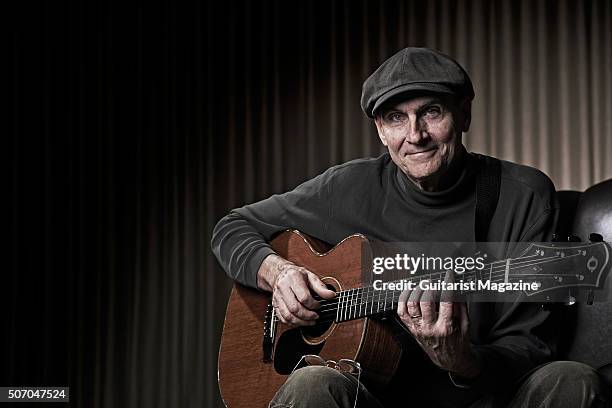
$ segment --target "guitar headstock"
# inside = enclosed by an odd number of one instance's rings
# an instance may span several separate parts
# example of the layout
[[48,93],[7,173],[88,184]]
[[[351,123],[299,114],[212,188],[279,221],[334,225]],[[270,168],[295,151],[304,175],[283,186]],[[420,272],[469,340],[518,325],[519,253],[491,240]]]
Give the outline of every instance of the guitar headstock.
[[566,242],[562,243],[531,243],[520,256],[512,260],[512,270],[509,275],[510,281],[537,282],[537,290],[525,291],[530,296],[564,288],[568,289],[573,288],[590,290],[602,288],[610,268],[611,247],[605,242],[582,243],[578,242]]

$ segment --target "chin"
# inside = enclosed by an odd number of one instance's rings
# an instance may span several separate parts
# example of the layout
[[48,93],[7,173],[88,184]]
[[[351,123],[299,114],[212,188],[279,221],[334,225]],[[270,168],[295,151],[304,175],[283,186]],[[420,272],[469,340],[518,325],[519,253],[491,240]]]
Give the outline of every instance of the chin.
[[417,180],[424,180],[431,177],[436,175],[440,171],[441,165],[440,161],[435,160],[429,162],[414,164],[416,163],[404,164],[403,169],[404,173],[408,175],[411,178]]

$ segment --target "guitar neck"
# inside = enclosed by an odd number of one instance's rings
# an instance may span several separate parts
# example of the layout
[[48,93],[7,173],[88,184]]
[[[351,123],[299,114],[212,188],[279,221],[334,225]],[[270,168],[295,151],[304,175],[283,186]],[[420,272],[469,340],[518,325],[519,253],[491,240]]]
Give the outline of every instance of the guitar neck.
[[[421,281],[439,282],[444,280],[447,272],[434,272],[426,275],[422,275],[385,282],[385,288],[381,289],[371,285],[342,291],[338,292],[336,298],[329,301],[323,301],[321,307],[329,319],[335,313],[334,320],[340,322],[384,314],[396,310],[398,302],[403,291],[402,288],[407,288],[409,285],[418,286]],[[481,271],[477,272],[470,271],[461,275],[461,282],[467,282],[480,279]],[[494,275],[493,279],[500,279]],[[387,289],[390,285],[393,289]]]
[[[565,285],[569,278],[579,281],[583,281],[585,277],[572,270],[575,266],[574,260],[585,257],[585,251],[577,250],[572,253],[557,253],[553,255],[546,254],[542,251],[536,251],[532,254],[495,261],[484,265],[483,269],[468,271],[460,274],[456,273],[453,281],[462,284],[462,288],[478,286],[478,281],[489,281],[494,284],[507,283],[520,280],[536,282],[546,288],[552,288]],[[340,291],[334,299],[321,301],[320,315],[324,320],[340,322],[384,314],[395,310],[401,295],[404,289],[418,287],[421,282],[426,280],[434,284],[445,281],[448,271],[436,271],[431,273],[408,277],[388,282],[378,281],[378,285],[372,285]],[[472,293],[476,290],[456,290],[462,294]],[[434,287],[438,291],[441,287]]]

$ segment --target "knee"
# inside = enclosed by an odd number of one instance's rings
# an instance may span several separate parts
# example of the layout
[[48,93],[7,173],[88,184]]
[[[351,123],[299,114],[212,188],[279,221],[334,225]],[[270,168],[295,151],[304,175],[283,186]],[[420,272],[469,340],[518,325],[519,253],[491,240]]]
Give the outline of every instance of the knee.
[[319,366],[309,366],[297,370],[291,374],[275,396],[270,406],[290,406],[294,407],[313,406],[351,406],[356,392],[356,384],[340,372],[332,368]]
[[595,370],[589,366],[580,362],[570,361],[556,361],[545,365],[536,371],[538,382],[564,385],[579,384],[598,387],[600,382],[599,376]]
[[347,389],[347,382],[351,382],[346,377],[337,370],[328,367],[316,366],[311,366],[298,369],[286,380],[285,387],[290,389],[296,391],[303,395],[328,393],[331,391]]
[[553,394],[556,398],[567,403],[573,401],[569,406],[583,407],[590,406],[599,406],[596,401],[601,401],[606,399],[606,394],[605,387],[597,371],[585,364],[572,361],[557,361],[545,365],[534,372],[527,380],[527,392],[533,396],[545,397],[543,399],[550,399]]

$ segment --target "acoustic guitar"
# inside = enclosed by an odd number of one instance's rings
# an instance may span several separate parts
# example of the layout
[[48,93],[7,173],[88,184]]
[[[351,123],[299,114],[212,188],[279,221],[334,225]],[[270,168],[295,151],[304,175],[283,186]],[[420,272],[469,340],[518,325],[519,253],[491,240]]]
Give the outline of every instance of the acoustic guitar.
[[[306,268],[318,275],[326,285],[337,293],[334,299],[321,301],[317,323],[307,327],[291,327],[280,322],[271,305],[271,295],[235,283],[227,307],[218,361],[218,380],[223,401],[229,408],[266,407],[304,354],[313,354],[336,361],[342,358],[348,358],[360,363],[362,370],[361,380],[372,390],[383,389],[394,375],[401,356],[401,350],[392,333],[391,321],[384,319],[396,310],[399,291],[377,290],[363,282],[363,262],[371,262],[363,253],[363,247],[370,244],[363,235],[351,235],[332,248],[321,242],[296,231],[285,231],[269,243],[280,256]],[[567,246],[560,244],[530,244],[523,256],[537,260],[529,263],[529,274],[539,276],[537,289],[527,295],[540,294],[553,289],[579,287],[589,289],[601,288],[610,265],[610,247],[604,241]],[[504,260],[505,270],[500,280],[525,279],[525,268],[511,268],[511,260]],[[561,269],[572,272],[562,274]]]

